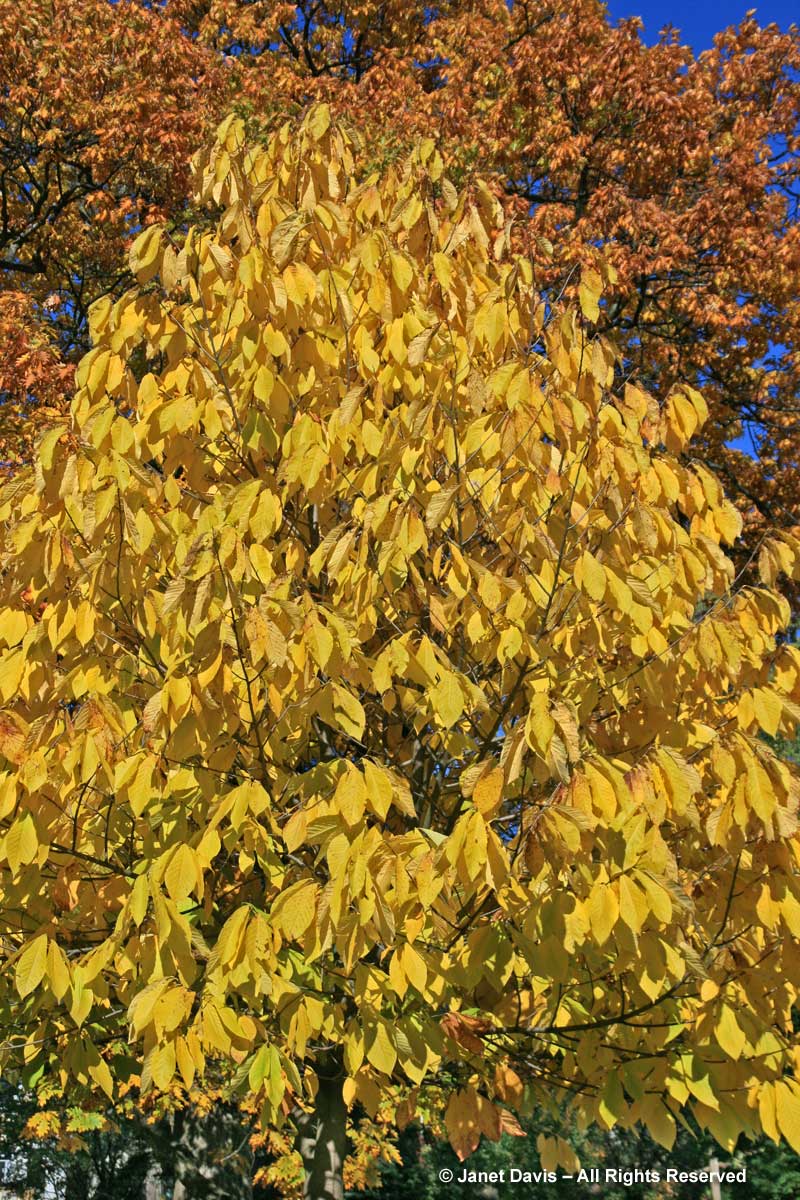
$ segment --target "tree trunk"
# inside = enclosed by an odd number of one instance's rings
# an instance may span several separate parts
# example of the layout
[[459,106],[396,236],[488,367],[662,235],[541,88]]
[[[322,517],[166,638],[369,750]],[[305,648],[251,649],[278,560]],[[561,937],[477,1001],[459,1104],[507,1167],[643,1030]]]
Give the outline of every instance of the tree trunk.
[[319,1083],[313,1111],[302,1115],[298,1121],[298,1133],[295,1145],[303,1160],[304,1176],[303,1200],[344,1200],[343,1164],[347,1151],[347,1136],[346,1127],[347,1111],[342,1094],[344,1073],[340,1062],[332,1055],[328,1062],[318,1064]]
[[171,1200],[252,1200],[252,1155],[248,1143],[250,1131],[242,1116],[235,1108],[219,1104],[207,1113],[198,1113],[185,1109],[173,1114],[172,1137],[163,1150],[170,1161],[162,1163],[162,1175],[173,1180]]
[[[718,1179],[711,1179],[711,1194],[712,1200],[722,1200],[722,1193],[720,1183]],[[711,1157],[709,1167],[710,1173],[719,1172],[720,1166],[718,1159],[715,1157]]]
[[152,1165],[148,1171],[144,1183],[144,1200],[162,1200],[163,1194],[160,1182],[160,1175],[156,1166]]

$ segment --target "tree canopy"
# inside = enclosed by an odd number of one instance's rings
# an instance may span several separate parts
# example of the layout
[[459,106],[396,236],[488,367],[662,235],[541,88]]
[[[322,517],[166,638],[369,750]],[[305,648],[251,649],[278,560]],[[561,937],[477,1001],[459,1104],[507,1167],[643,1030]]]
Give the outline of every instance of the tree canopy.
[[[414,140],[435,130],[439,150],[458,183],[480,164],[510,215],[528,217],[515,228],[535,267],[537,286],[551,301],[574,296],[582,269],[602,255],[618,272],[604,291],[597,326],[623,349],[615,387],[636,375],[662,404],[677,381],[702,389],[712,414],[691,448],[722,479],[747,521],[737,563],[743,565],[769,527],[797,524],[798,468],[798,100],[800,49],[797,30],[760,29],[751,15],[696,58],[674,33],[645,47],[637,21],[613,23],[599,0],[552,0],[536,7],[520,0],[449,0],[436,6],[373,1],[252,4],[233,0],[169,0],[164,6],[37,0],[25,8],[24,38],[5,37],[0,61],[9,85],[0,102],[4,162],[0,178],[4,348],[0,353],[4,459],[28,457],[32,433],[70,393],[71,366],[88,349],[87,308],[100,295],[118,296],[131,281],[121,268],[123,250],[143,226],[162,218],[185,225],[189,154],[236,102],[254,139],[317,99],[358,122],[376,165],[403,156]],[[2,0],[0,26],[17,33],[18,5]]]
[[798,778],[763,739],[794,730],[800,698],[800,652],[783,638],[791,610],[770,586],[779,572],[797,573],[798,541],[784,532],[762,549],[763,585],[745,584],[728,556],[742,521],[714,474],[683,452],[708,415],[701,392],[677,382],[661,404],[635,381],[616,386],[621,352],[595,330],[614,263],[582,269],[578,306],[555,312],[541,302],[528,222],[516,227],[484,181],[456,190],[432,138],[419,142],[404,165],[375,171],[357,133],[318,104],[261,145],[247,145],[243,121],[230,118],[195,163],[193,208],[220,213],[178,238],[160,223],[141,232],[130,251],[135,287],[90,309],[93,349],[80,361],[70,423],[54,427],[0,495],[0,837],[2,1067],[57,1090],[188,1089],[214,1063],[272,1124],[294,1120],[312,1196],[339,1194],[345,1107],[393,1097],[401,1125],[429,1087],[442,1098],[450,1141],[462,1157],[538,1099],[566,1093],[576,1114],[606,1127],[640,1121],[668,1145],[682,1105],[725,1146],[758,1129],[800,1148],[800,1106],[792,1009],[800,987]]

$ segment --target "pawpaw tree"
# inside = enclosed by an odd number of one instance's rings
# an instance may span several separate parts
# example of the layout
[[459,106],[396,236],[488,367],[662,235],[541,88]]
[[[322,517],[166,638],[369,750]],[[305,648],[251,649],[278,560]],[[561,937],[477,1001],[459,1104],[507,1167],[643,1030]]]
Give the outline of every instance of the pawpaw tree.
[[312,1200],[341,1197],[348,1110],[391,1102],[402,1125],[428,1091],[441,1097],[449,1139],[461,1157],[507,1130],[536,1102],[564,1095],[583,1123],[642,1125],[668,1146],[682,1106],[724,1146],[757,1129],[800,1146],[799,1044],[790,1019],[800,984],[798,777],[761,736],[792,735],[800,701],[800,652],[782,636],[790,610],[773,585],[780,572],[797,575],[798,541],[784,531],[761,548],[762,586],[741,586],[727,554],[742,524],[716,477],[683,453],[707,415],[701,394],[677,383],[663,405],[620,376],[615,346],[594,333],[611,268],[585,270],[578,309],[543,306],[530,256],[511,253],[512,232],[489,186],[452,187],[432,141],[422,141],[402,169],[366,175],[356,136],[317,105],[263,146],[247,147],[240,122],[230,119],[195,163],[195,205],[216,207],[218,220],[176,242],[157,224],[141,232],[130,253],[137,288],[90,311],[94,346],[79,365],[70,422],[45,434],[35,460],[0,492],[0,865],[2,1070],[67,1094],[190,1091],[223,1070],[268,1127],[294,1127]]

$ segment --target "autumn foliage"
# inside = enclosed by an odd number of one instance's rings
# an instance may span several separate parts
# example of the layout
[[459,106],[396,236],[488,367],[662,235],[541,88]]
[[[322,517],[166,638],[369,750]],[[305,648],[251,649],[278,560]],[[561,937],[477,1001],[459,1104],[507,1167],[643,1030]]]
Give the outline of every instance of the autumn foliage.
[[[66,1091],[183,1091],[221,1071],[272,1127],[292,1120],[311,1181],[342,1170],[345,1106],[392,1103],[402,1124],[432,1088],[458,1154],[517,1126],[514,1114],[563,1094],[584,1118],[607,1127],[641,1121],[666,1145],[684,1105],[724,1146],[757,1129],[800,1148],[800,1101],[792,1011],[800,987],[798,781],[762,738],[793,730],[800,701],[800,652],[782,640],[789,604],[766,586],[743,586],[728,556],[742,519],[708,468],[681,456],[708,416],[701,393],[677,382],[660,403],[635,380],[616,388],[621,352],[593,331],[614,266],[583,271],[579,306],[549,316],[525,242],[529,226],[511,227],[493,191],[479,180],[457,191],[431,138],[418,143],[405,165],[376,173],[357,135],[320,104],[261,146],[246,146],[243,122],[229,118],[196,162],[193,205],[221,213],[178,239],[156,224],[132,245],[133,289],[90,309],[93,348],[80,362],[69,427],[54,427],[0,495],[0,761],[1,1065]],[[763,574],[797,573],[798,542],[780,534],[763,550]]]
[[[87,307],[104,293],[117,297],[129,284],[123,254],[141,227],[161,218],[185,226],[188,157],[235,103],[255,140],[318,99],[358,123],[375,166],[401,159],[416,138],[434,132],[447,168],[460,183],[479,165],[509,214],[520,218],[517,248],[531,257],[538,288],[552,301],[574,300],[581,273],[602,258],[616,266],[616,280],[608,281],[597,323],[622,349],[614,385],[618,392],[635,375],[662,405],[679,380],[702,389],[712,414],[689,451],[723,479],[747,523],[735,560],[744,567],[770,527],[797,524],[798,468],[798,102],[800,47],[796,30],[761,29],[750,16],[696,58],[675,34],[645,47],[636,20],[614,24],[599,1],[451,0],[436,6],[368,0],[258,4],[230,0],[169,0],[165,6],[36,0],[26,7],[0,2],[0,69],[10,86],[0,99],[3,151],[0,269],[12,301],[0,313],[10,351],[0,366],[0,390],[15,402],[0,409],[2,419],[23,408],[27,419],[0,431],[5,461],[29,458],[31,433],[47,419],[54,393],[65,403],[70,392],[57,365],[73,364],[88,347]],[[19,340],[13,314],[23,302],[33,323],[33,344],[54,351],[58,364],[42,378],[25,366],[28,337]]]
[[185,209],[189,179],[189,158],[221,105],[228,104],[228,74],[223,65],[200,53],[171,19],[128,2],[40,0],[23,6],[2,1],[0,16],[0,286],[0,460],[12,465],[29,458],[31,444],[56,407],[64,411],[73,390],[74,364],[88,346],[87,309],[100,296],[119,293],[128,283],[123,252],[134,232],[155,219],[174,218]]

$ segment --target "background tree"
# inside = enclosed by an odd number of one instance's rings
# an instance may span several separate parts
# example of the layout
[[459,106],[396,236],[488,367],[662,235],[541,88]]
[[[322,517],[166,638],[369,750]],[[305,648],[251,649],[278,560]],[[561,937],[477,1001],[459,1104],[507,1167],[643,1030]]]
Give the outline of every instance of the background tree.
[[173,1109],[168,1096],[153,1104],[138,1104],[133,1090],[115,1106],[104,1095],[93,1106],[66,1106],[53,1097],[44,1107],[30,1091],[0,1083],[0,1192],[25,1200],[105,1200],[109,1195],[125,1200],[248,1200],[268,1200],[274,1194],[269,1188],[259,1189],[253,1181],[267,1165],[263,1151],[250,1146],[251,1125],[248,1116],[233,1106],[215,1103],[213,1086],[190,1107]]
[[[1,838],[3,1066],[68,1092],[188,1089],[215,1060],[238,1067],[233,1084],[259,1105],[265,1126],[294,1121],[310,1197],[341,1196],[347,1107],[394,1099],[402,1125],[425,1087],[442,1099],[448,1135],[459,1156],[517,1126],[513,1113],[561,1089],[587,1122],[643,1125],[668,1146],[682,1105],[725,1146],[753,1129],[800,1144],[792,1007],[800,980],[797,780],[761,738],[793,731],[800,694],[800,653],[780,640],[789,605],[767,588],[739,586],[722,544],[735,541],[741,520],[709,470],[678,458],[706,411],[692,386],[674,387],[662,408],[635,384],[616,394],[614,349],[593,335],[601,278],[585,273],[579,311],[547,321],[530,258],[513,254],[514,233],[485,184],[457,194],[430,139],[420,144],[403,171],[364,175],[354,138],[315,105],[295,132],[287,125],[263,149],[247,150],[241,122],[229,120],[197,163],[195,203],[222,210],[215,230],[194,229],[178,244],[158,225],[137,237],[130,260],[139,286],[91,309],[95,347],[79,365],[72,430],[49,430],[31,467],[2,489]],[[798,542],[784,533],[764,552],[765,573],[796,568]]]
[[51,1114],[41,1112],[34,1096],[3,1082],[0,1086],[0,1188],[2,1194],[26,1200],[30,1197],[53,1197],[59,1200],[96,1200],[112,1194],[124,1200],[143,1200],[149,1163],[147,1151],[139,1137],[140,1128],[111,1131],[96,1129],[101,1122],[100,1115],[73,1110],[64,1114],[63,1127],[56,1138]]
[[229,75],[220,60],[199,51],[166,13],[134,4],[86,0],[74,5],[57,0],[38,0],[23,7],[3,0],[0,9],[0,288],[0,454],[7,464],[25,458],[38,429],[71,396],[75,364],[88,347],[87,310],[100,295],[119,295],[130,283],[123,249],[144,224],[182,214],[188,192],[190,155],[213,117],[232,100]]

